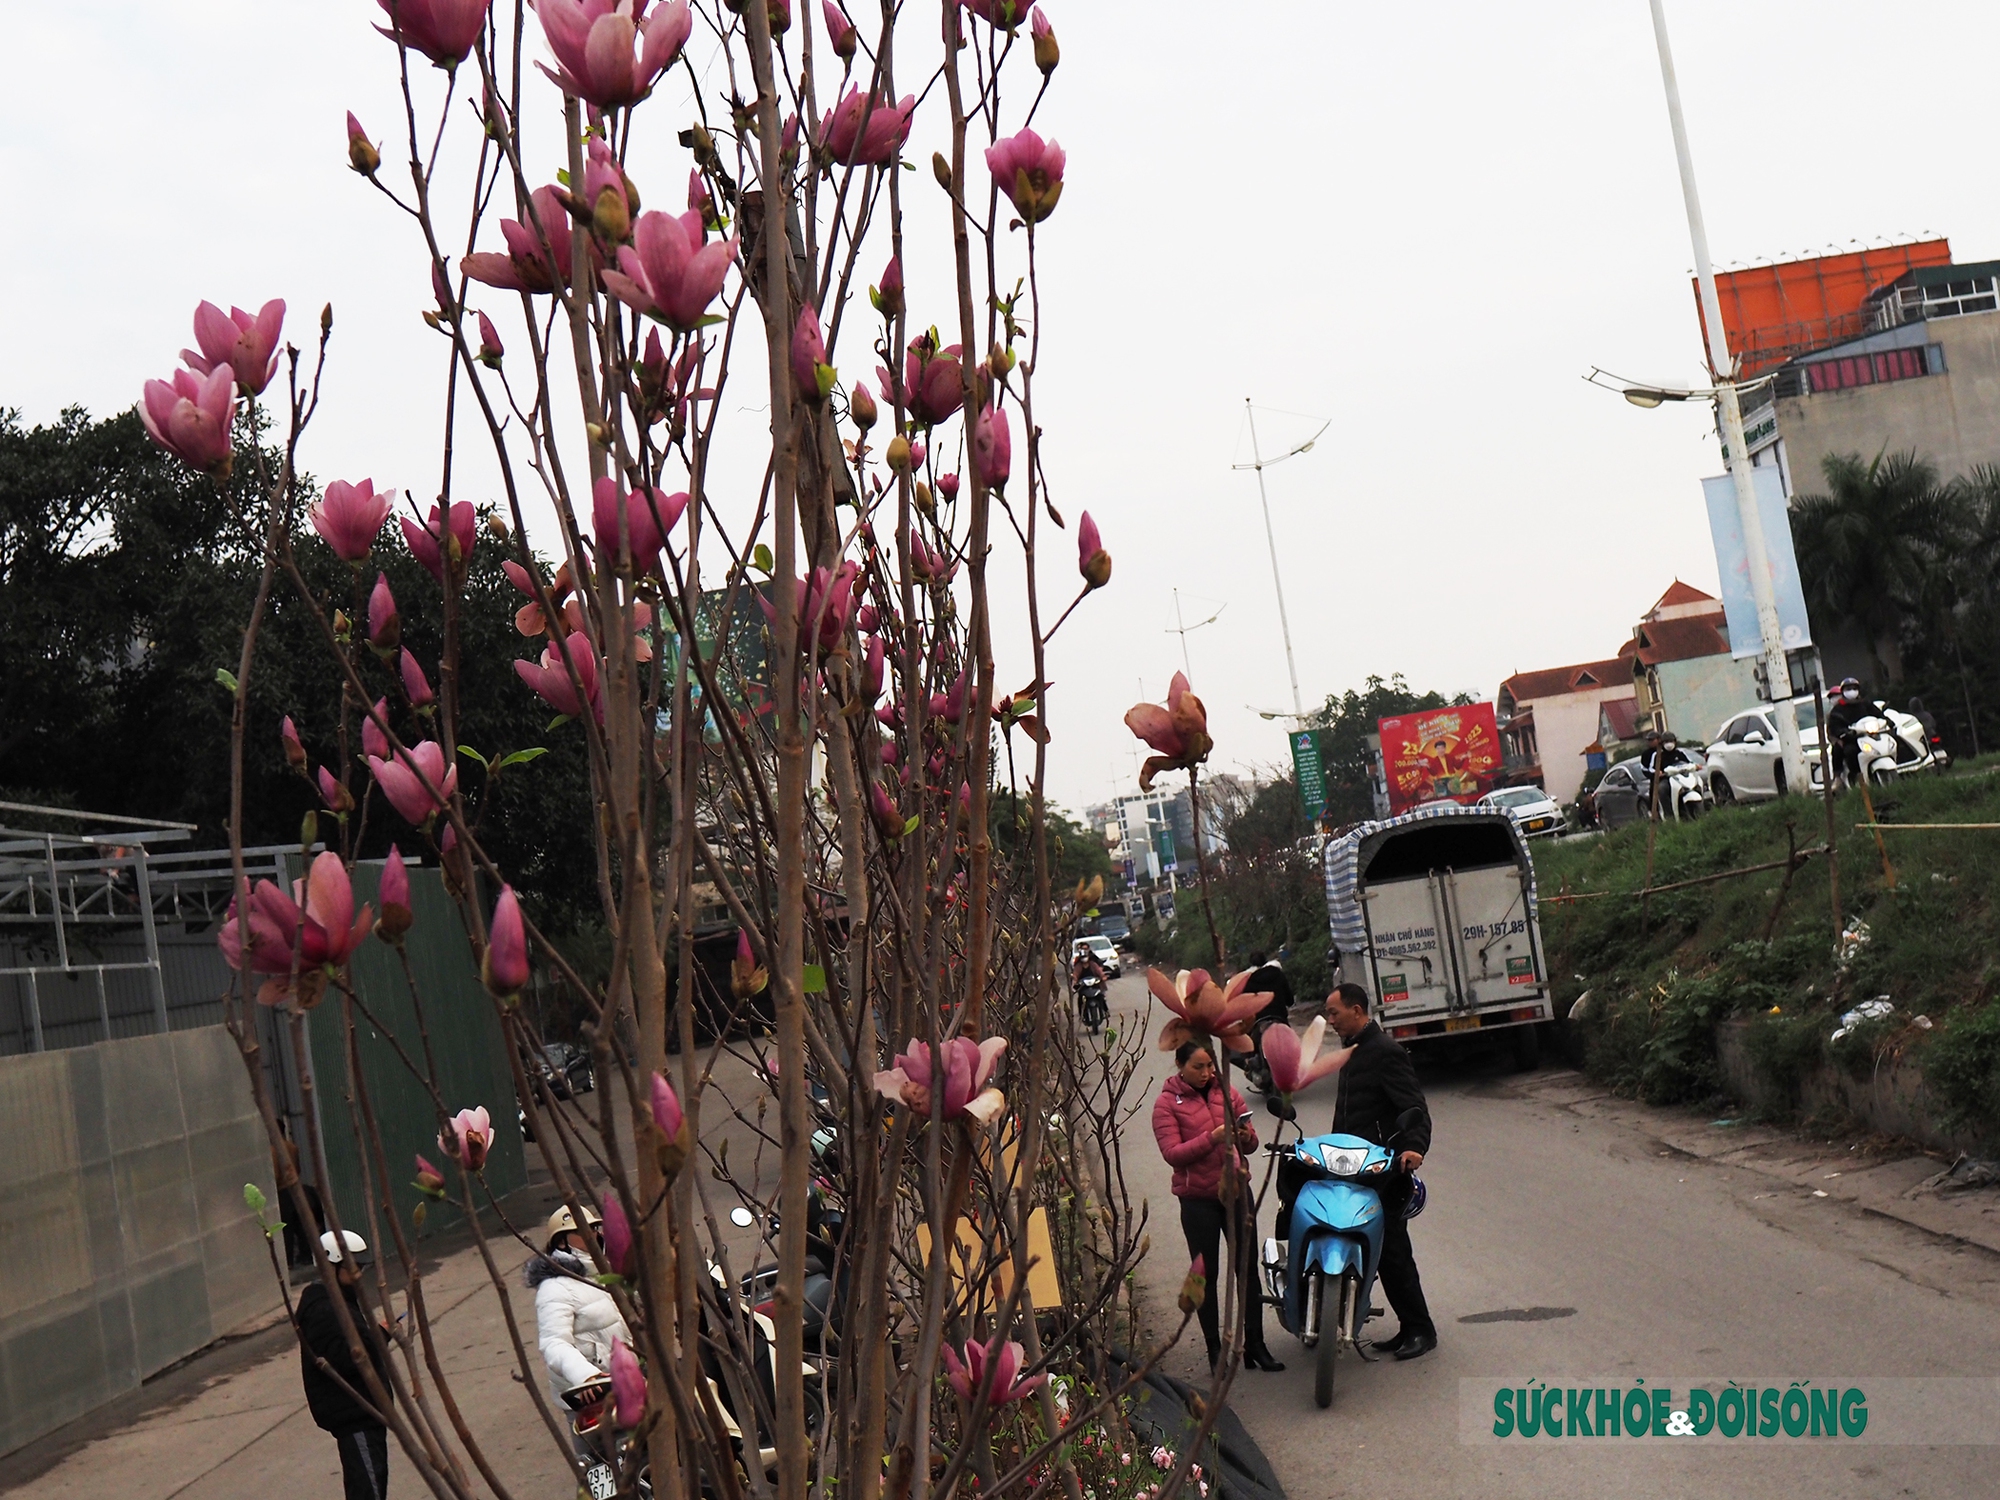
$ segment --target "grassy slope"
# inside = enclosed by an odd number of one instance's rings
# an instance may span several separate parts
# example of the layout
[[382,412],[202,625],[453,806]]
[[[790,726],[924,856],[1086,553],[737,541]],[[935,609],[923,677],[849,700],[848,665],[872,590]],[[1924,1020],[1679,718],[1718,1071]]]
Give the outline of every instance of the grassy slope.
[[[1641,824],[1602,837],[1541,844],[1536,849],[1544,931],[1561,1016],[1586,988],[1594,993],[1577,1030],[1589,1070],[1616,1088],[1658,1102],[1706,1097],[1718,1091],[1713,1042],[1714,1024],[1736,1013],[1752,1014],[1751,1054],[1767,1077],[1782,1087],[1824,1055],[1839,1013],[1865,999],[1887,994],[1898,1007],[1895,1017],[1868,1025],[1834,1049],[1836,1064],[1865,1069],[1880,1049],[1920,1047],[1928,1084],[1956,1122],[2000,1139],[2000,903],[2000,830],[1907,831],[1884,835],[1898,884],[1889,891],[1873,837],[1854,826],[1865,819],[1860,793],[1847,793],[1834,803],[1843,914],[1866,922],[1870,937],[1844,969],[1836,965],[1828,861],[1812,859],[1794,878],[1768,945],[1760,940],[1782,876],[1774,870],[1652,897],[1647,921],[1635,896],[1615,894],[1563,904],[1559,895],[1635,891],[1644,884],[1648,830]],[[1820,801],[1788,800],[1723,811],[1692,824],[1661,826],[1654,853],[1655,886],[1785,858],[1788,821],[1801,848],[1823,843],[1826,824]],[[1888,788],[1876,805],[1882,822],[2000,822],[2000,756]],[[1934,1031],[1913,1027],[1917,1013],[1930,1016]]]

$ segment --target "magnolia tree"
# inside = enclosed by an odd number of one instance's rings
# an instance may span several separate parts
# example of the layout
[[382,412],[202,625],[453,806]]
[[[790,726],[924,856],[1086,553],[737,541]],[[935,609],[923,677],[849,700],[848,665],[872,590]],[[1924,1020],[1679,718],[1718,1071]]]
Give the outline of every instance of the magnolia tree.
[[[308,350],[286,343],[281,302],[253,314],[201,304],[185,369],[147,386],[141,415],[160,444],[215,477],[256,461],[266,568],[235,671],[234,827],[241,828],[244,756],[282,752],[323,804],[304,831],[307,875],[291,892],[243,876],[221,944],[240,977],[229,1012],[272,1132],[250,1007],[274,1007],[303,1064],[303,1012],[324,1003],[380,1032],[435,1105],[438,1157],[417,1152],[417,1186],[464,1208],[496,1286],[509,1271],[481,1213],[495,1101],[446,1098],[414,972],[415,1032],[395,1033],[352,974],[362,944],[403,949],[413,923],[408,864],[435,861],[463,919],[539,1150],[572,1213],[599,1205],[606,1233],[594,1267],[632,1331],[610,1362],[619,1483],[663,1495],[855,1495],[1080,1490],[1077,1422],[1115,1418],[1116,1389],[1075,1381],[1079,1334],[1113,1314],[1145,1226],[1115,1194],[1115,1133],[1131,1109],[1132,1052],[1081,1046],[1055,1010],[1058,949],[1093,891],[1052,892],[1042,795],[1050,731],[1043,648],[1112,564],[1089,515],[1078,517],[1075,591],[1044,602],[1035,565],[1063,521],[1047,494],[1035,397],[1040,328],[1036,248],[1064,194],[1064,152],[1031,127],[1059,64],[1053,28],[1020,0],[935,0],[911,9],[767,0],[381,0],[382,67],[398,70],[403,110],[391,145],[348,116],[348,158],[430,275],[429,325],[449,347],[439,493],[421,505],[365,478],[306,491],[300,446],[322,394],[337,392],[328,309]],[[461,742],[461,603],[469,562],[495,548],[520,594],[518,679],[588,751],[597,889],[611,960],[600,980],[539,929],[481,840],[481,811],[502,780],[533,796],[532,749],[502,757]],[[410,1232],[385,1191],[414,1144],[382,1139],[361,1072],[349,1065],[371,1242],[386,1249],[364,1319],[340,1313],[372,1406],[434,1494],[508,1494],[433,1342]],[[715,1195],[749,1191],[703,1143],[712,1059],[696,1047],[694,925],[707,904],[737,927],[733,998],[769,998],[779,1175],[769,1318],[736,1294]],[[261,622],[274,606],[310,612],[343,682],[331,744],[246,733]],[[839,1360],[804,1362],[813,1088],[845,1140],[824,1188],[844,1203]],[[518,997],[537,974],[572,992],[605,1079],[599,1119],[560,1107],[520,1064],[537,1040]],[[1019,591],[1028,686],[996,692],[992,589]],[[1031,1214],[1055,1219],[1062,1306],[1028,1306]],[[510,1321],[524,1402],[568,1458],[568,1415],[545,1398],[539,1356]],[[987,802],[1003,781],[1028,822],[1016,867],[995,859]],[[315,592],[300,559],[323,546],[351,565],[348,597]],[[376,561],[404,546],[434,585],[399,601]],[[452,455],[484,438],[494,489],[465,498]],[[375,907],[357,910],[349,871],[390,836]],[[435,660],[404,647],[405,618],[441,623]],[[303,1146],[325,1181],[325,1150],[310,1108]],[[293,1173],[284,1211],[313,1223]]]

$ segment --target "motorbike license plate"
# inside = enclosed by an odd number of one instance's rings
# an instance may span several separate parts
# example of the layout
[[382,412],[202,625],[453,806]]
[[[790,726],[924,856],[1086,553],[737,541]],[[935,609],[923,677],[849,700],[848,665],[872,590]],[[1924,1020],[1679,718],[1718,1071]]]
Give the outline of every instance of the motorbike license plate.
[[1479,1028],[1481,1022],[1476,1015],[1446,1018],[1445,1027],[1446,1032],[1455,1032]]
[[617,1490],[617,1479],[614,1471],[608,1464],[598,1463],[591,1466],[587,1472],[586,1481],[592,1500],[611,1500]]

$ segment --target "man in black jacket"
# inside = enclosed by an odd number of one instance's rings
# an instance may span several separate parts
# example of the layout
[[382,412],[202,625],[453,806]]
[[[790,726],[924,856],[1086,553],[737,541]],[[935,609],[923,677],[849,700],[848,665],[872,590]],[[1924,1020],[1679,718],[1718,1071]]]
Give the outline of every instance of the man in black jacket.
[[[315,1423],[335,1436],[342,1466],[345,1500],[385,1500],[387,1489],[387,1430],[370,1405],[366,1381],[355,1363],[336,1308],[323,1281],[315,1280],[301,1293],[295,1316],[303,1350],[302,1367],[304,1391]],[[360,1235],[345,1230],[345,1248],[332,1232],[322,1235],[320,1244],[333,1265],[347,1311],[385,1387],[388,1375],[367,1330],[359,1293],[361,1274],[357,1258],[368,1249]]]
[[1271,999],[1256,1019],[1255,1025],[1258,1032],[1273,1022],[1289,1022],[1289,1014],[1294,1002],[1293,991],[1280,959],[1270,959],[1263,951],[1255,951],[1248,956],[1253,973],[1246,986],[1246,994],[1269,993]]
[[[1378,1275],[1385,1295],[1401,1324],[1396,1338],[1375,1343],[1401,1361],[1420,1357],[1437,1347],[1437,1332],[1425,1300],[1405,1217],[1411,1191],[1411,1174],[1422,1165],[1431,1142],[1431,1118],[1407,1050],[1387,1036],[1369,1014],[1369,996],[1359,985],[1344,982],[1326,999],[1328,1025],[1354,1051],[1336,1077],[1336,1106],[1329,1133],[1351,1134],[1384,1146],[1395,1136],[1400,1172],[1379,1187],[1384,1215],[1384,1238]],[[1306,1173],[1290,1161],[1280,1162],[1278,1181],[1280,1200],[1277,1233],[1281,1245],[1288,1240],[1291,1204]],[[1398,1118],[1413,1113],[1412,1123],[1399,1129]]]

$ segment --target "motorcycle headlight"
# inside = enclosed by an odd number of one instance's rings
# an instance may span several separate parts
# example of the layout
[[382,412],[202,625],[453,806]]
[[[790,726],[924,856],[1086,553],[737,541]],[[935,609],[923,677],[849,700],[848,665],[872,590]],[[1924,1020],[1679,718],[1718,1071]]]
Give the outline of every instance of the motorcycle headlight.
[[1367,1161],[1368,1152],[1360,1149],[1336,1148],[1329,1145],[1321,1145],[1320,1152],[1322,1163],[1329,1173],[1336,1176],[1349,1177],[1358,1175]]

